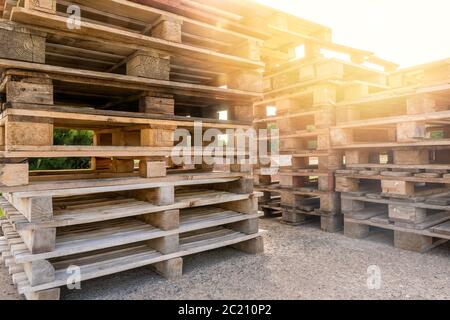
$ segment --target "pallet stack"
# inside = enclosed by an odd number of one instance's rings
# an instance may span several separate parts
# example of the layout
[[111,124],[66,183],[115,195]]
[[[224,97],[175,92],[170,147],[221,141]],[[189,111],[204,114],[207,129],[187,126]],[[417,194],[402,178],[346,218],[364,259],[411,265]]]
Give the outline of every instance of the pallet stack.
[[[320,216],[322,230],[333,232],[342,229],[342,217],[340,209],[340,195],[335,191],[334,172],[343,166],[343,151],[332,149],[330,130],[343,115],[335,108],[341,101],[352,98],[364,89],[371,93],[382,91],[388,88],[386,71],[394,69],[396,65],[376,57],[370,52],[355,49],[333,43],[329,32],[324,31],[321,38],[309,38],[304,43],[304,57],[286,63],[266,72],[264,99],[255,104],[255,124],[259,127],[275,127],[279,129],[279,153],[291,157],[290,167],[286,166],[278,168],[279,181],[273,180],[274,168],[259,171],[257,190],[265,192],[265,197],[270,204],[262,207],[267,207],[275,212],[282,210],[282,221],[291,224],[301,224],[309,220],[311,216]],[[323,55],[330,51],[346,56],[348,60],[337,58],[328,58]],[[276,115],[266,116],[268,106],[276,110]],[[301,35],[291,34],[291,38],[304,39]],[[280,204],[272,200],[281,197]]]
[[[253,191],[252,169],[246,164],[174,163],[171,154],[180,129],[192,135],[190,140],[201,142],[203,131],[215,127],[221,134],[227,129],[251,129],[253,100],[261,96],[262,81],[260,51],[263,41],[246,31],[254,29],[235,20],[233,30],[212,22],[225,20],[218,12],[206,12],[209,22],[126,0],[65,1],[59,0],[5,1],[0,26],[0,55],[2,111],[1,128],[1,171],[0,180],[1,204],[6,218],[0,222],[4,234],[0,239],[2,258],[19,292],[29,299],[58,299],[61,287],[69,281],[82,281],[148,265],[169,279],[182,273],[182,257],[207,250],[229,246],[251,253],[263,252],[263,243],[258,225],[257,193]],[[48,158],[82,158],[90,162],[90,169],[30,171],[30,161]],[[93,137],[92,145],[55,145],[54,130],[91,130]],[[229,120],[219,120],[218,111],[228,111]],[[81,11],[81,23],[77,22],[73,5]],[[249,156],[248,150],[238,149],[234,155]],[[192,147],[193,155],[202,157],[201,151]],[[237,137],[228,133],[228,143]],[[197,121],[203,121],[203,127],[198,130]]]
[[352,237],[361,238],[367,237],[372,229],[377,228],[393,230],[395,247],[413,251],[424,252],[450,239],[450,206],[449,186],[450,154],[449,150],[450,88],[450,59],[410,68],[398,70],[389,75],[389,90],[378,93],[371,93],[362,87],[361,95],[348,98],[337,105],[337,112],[345,116],[331,131],[332,142],[334,149],[345,151],[346,169],[338,171],[336,177],[336,191],[342,192],[342,210],[345,216],[345,234]]

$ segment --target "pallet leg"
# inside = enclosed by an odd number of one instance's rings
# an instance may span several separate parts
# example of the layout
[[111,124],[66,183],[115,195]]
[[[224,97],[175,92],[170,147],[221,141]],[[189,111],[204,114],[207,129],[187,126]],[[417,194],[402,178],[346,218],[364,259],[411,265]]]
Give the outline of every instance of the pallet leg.
[[139,164],[139,169],[140,177],[145,178],[163,177],[167,175],[166,167],[166,163],[163,161],[151,161],[141,160]]
[[175,190],[173,186],[164,186],[162,187],[145,190],[139,190],[134,193],[137,199],[142,201],[146,201],[158,206],[163,206],[173,204],[175,201]]
[[228,210],[230,210],[245,214],[254,214],[258,212],[258,207],[257,198],[254,198],[254,197],[249,199],[232,202],[217,204],[218,207]]
[[274,217],[273,210],[269,208],[262,208],[262,212],[263,210],[264,217],[269,218],[270,218]]
[[141,216],[141,220],[149,224],[162,230],[171,230],[175,229],[179,227],[179,218],[180,214],[179,210],[169,210],[160,212],[148,214]]
[[343,219],[342,215],[334,215],[329,217],[321,216],[321,228],[322,230],[327,232],[334,233],[342,230],[343,226]]
[[29,182],[29,174],[28,176],[29,168],[28,161],[27,163],[21,163],[17,164],[11,163],[0,164],[0,185],[9,187],[27,185]]
[[284,222],[293,224],[302,223],[306,222],[307,218],[307,215],[300,213],[295,212],[291,210],[283,210],[282,217],[282,221]]
[[370,228],[369,226],[357,223],[344,221],[344,232],[345,236],[353,238],[360,239],[366,238],[369,234]]
[[244,177],[237,180],[231,182],[218,184],[214,184],[211,189],[227,191],[231,193],[240,194],[249,194],[253,193],[254,190],[253,179]]
[[258,237],[253,239],[252,239],[232,245],[233,248],[250,254],[259,254],[264,252],[264,242],[262,237]]
[[168,279],[174,279],[178,278],[182,276],[183,263],[183,259],[181,258],[176,258],[164,261],[152,265],[151,267],[159,274]]
[[53,288],[55,289],[51,289],[42,291],[27,293],[26,296],[27,300],[54,300],[59,300],[60,298],[60,288]]
[[259,229],[259,219],[248,219],[250,220],[246,220],[234,223],[229,225],[230,230],[231,229],[248,235],[258,233]]
[[433,239],[432,237],[411,233],[399,231],[394,231],[394,247],[405,250],[423,253],[433,248],[434,247],[433,243]]
[[43,229],[29,230],[25,230],[20,232],[22,239],[32,254],[36,254],[50,252],[55,249],[56,237],[56,228],[45,228]]
[[170,70],[170,59],[162,55],[157,52],[137,52],[128,59],[128,61],[126,65],[127,75],[131,76],[142,77],[161,80],[169,80]]
[[51,282],[55,279],[55,270],[51,263],[46,260],[39,260],[41,261],[36,261],[24,263],[23,265],[25,273],[26,274],[31,286],[35,286]]

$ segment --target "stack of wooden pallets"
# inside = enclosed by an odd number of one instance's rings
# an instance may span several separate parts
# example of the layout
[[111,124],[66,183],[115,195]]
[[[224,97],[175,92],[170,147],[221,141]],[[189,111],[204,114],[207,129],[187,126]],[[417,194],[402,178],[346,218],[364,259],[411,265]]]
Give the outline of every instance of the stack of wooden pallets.
[[336,191],[342,192],[342,209],[345,216],[345,235],[361,238],[369,236],[369,231],[375,227],[394,231],[394,245],[399,248],[422,252],[450,239],[449,186],[450,155],[449,151],[450,59],[410,68],[399,70],[388,75],[391,89],[378,93],[370,93],[362,86],[360,95],[348,98],[337,105],[337,112],[345,116],[331,130],[333,148],[345,151],[346,169],[337,171],[336,180]]
[[[201,139],[202,132],[212,127],[223,133],[228,129],[250,129],[252,125],[254,100],[262,96],[262,54],[275,56],[283,54],[272,50],[264,42],[272,35],[263,33],[247,21],[245,16],[216,7],[200,7],[192,1],[182,1],[195,10],[174,11],[172,7],[155,5],[164,1],[86,0],[69,1],[55,0],[5,1],[0,24],[0,57],[2,106],[0,183],[1,203],[5,216],[1,223],[3,235],[0,239],[2,258],[19,292],[29,299],[58,299],[61,287],[69,281],[86,280],[135,268],[150,265],[167,278],[178,276],[182,271],[182,256],[230,245],[251,254],[263,251],[263,244],[258,224],[257,192],[253,192],[253,179],[250,166],[240,163],[217,166],[210,163],[174,163],[171,153],[179,131],[192,133],[192,140]],[[30,162],[50,158],[82,158],[90,163],[90,168],[79,170],[30,170]],[[89,130],[94,137],[91,145],[56,145],[54,130],[74,130]],[[228,111],[228,120],[219,120],[219,111]],[[248,156],[248,150],[238,149],[236,153]],[[81,22],[77,24],[77,7],[81,13]],[[197,121],[203,121],[198,134]],[[237,137],[228,134],[229,141]]]
[[[343,115],[335,108],[339,103],[356,95],[363,86],[370,94],[388,89],[386,71],[394,69],[396,65],[376,57],[372,53],[336,44],[331,41],[331,33],[325,29],[322,34],[307,38],[301,35],[290,33],[292,39],[303,39],[304,57],[290,61],[266,71],[264,86],[264,99],[255,103],[255,125],[261,128],[279,128],[279,153],[291,157],[291,167],[278,167],[278,181],[273,179],[274,168],[257,171],[257,190],[264,191],[266,200],[274,202],[273,211],[282,210],[283,216],[282,221],[292,224],[301,224],[310,220],[311,216],[320,216],[322,230],[333,232],[342,229],[342,217],[340,209],[340,195],[335,190],[334,173],[343,166],[343,151],[332,149],[330,130]],[[328,58],[323,55],[331,51],[349,58]],[[282,198],[279,205],[271,200],[277,196]],[[267,115],[268,108],[276,110],[276,114]]]

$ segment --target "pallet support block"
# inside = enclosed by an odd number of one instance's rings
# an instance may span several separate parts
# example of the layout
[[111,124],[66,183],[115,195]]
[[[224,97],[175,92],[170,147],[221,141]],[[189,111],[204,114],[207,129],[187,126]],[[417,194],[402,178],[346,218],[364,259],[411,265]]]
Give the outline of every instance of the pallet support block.
[[42,291],[32,292],[25,294],[27,300],[37,300],[48,301],[59,300],[60,298],[60,288],[53,288],[55,289],[51,289]]
[[170,80],[170,58],[162,55],[156,52],[149,52],[138,52],[134,54],[128,61],[126,67],[127,71],[127,75],[148,78],[162,80]]
[[444,111],[442,110],[438,110],[441,109],[437,107],[437,104],[435,98],[428,94],[421,94],[408,98],[407,101],[407,114],[411,114],[411,115],[427,113],[431,112]]
[[251,239],[243,242],[237,243],[232,245],[233,248],[240,251],[251,254],[260,254],[264,252],[264,242],[262,237],[256,237],[258,238]]
[[8,116],[5,126],[5,146],[6,150],[10,146],[53,146],[53,125],[50,120],[35,118],[32,119],[28,117],[14,117]]
[[335,87],[333,86],[318,86],[313,88],[313,106],[330,105],[332,105],[336,103],[337,95],[337,91]]
[[304,181],[303,177],[295,176],[286,174],[282,174],[279,176],[280,182],[280,186],[284,188],[296,188],[301,187],[304,185]]
[[334,191],[335,187],[335,182],[334,175],[330,174],[331,175],[323,176],[319,176],[318,179],[318,190],[321,191]]
[[140,130],[140,140],[141,146],[156,147],[172,147],[174,142],[174,132],[175,128],[146,128]]
[[342,212],[346,213],[347,212],[351,212],[363,210],[365,207],[365,205],[363,201],[348,199],[342,197],[341,200],[341,208]]
[[400,142],[413,142],[422,139],[426,138],[426,126],[424,122],[405,122],[401,123],[397,123],[397,141]]
[[151,36],[169,41],[180,43],[182,42],[182,26],[183,22],[181,20],[174,17],[165,16],[161,16],[153,25],[151,31]]
[[148,93],[148,94],[140,98],[139,103],[139,112],[148,114],[167,115],[174,115],[174,104],[175,106],[173,95],[162,94],[154,93]]
[[150,247],[162,253],[163,254],[168,254],[173,253],[178,251],[179,247],[179,237],[178,233],[173,235],[165,236],[160,238],[149,240],[148,243]]
[[369,163],[369,151],[361,150],[348,150],[346,151],[345,152],[345,163],[346,165],[357,164],[365,164]]
[[331,144],[334,146],[345,146],[351,144],[353,144],[354,141],[353,130],[349,129],[335,128],[330,129]]
[[0,24],[0,43],[9,45],[2,45],[0,48],[0,58],[24,61],[36,63],[45,63],[45,57],[46,35],[45,33],[34,31],[11,22],[3,21]]
[[406,206],[390,204],[389,207],[389,218],[394,221],[410,223],[415,223],[413,224],[424,222],[427,217],[426,209],[409,206]]
[[181,258],[175,258],[173,259],[172,259],[153,264],[151,267],[156,272],[167,279],[176,279],[182,276],[183,264],[183,259]]
[[35,77],[25,78],[19,81],[8,81],[6,84],[6,101],[14,103],[31,103],[47,105],[53,105],[54,101],[54,95],[53,84],[52,80],[44,76],[42,77]]
[[345,236],[358,239],[362,239],[367,237],[368,235],[369,237],[370,227],[367,225],[351,222],[349,222],[344,220],[344,232]]
[[[173,279],[178,277],[182,275],[182,258],[175,258],[156,263],[156,264],[151,265],[151,268],[161,275],[168,279]],[[179,247],[179,235],[177,234],[155,239],[148,241],[149,246],[163,254],[168,254],[173,253],[178,251]]]
[[339,194],[335,192],[325,192],[327,193],[322,193],[320,196],[320,210],[326,212],[335,213],[340,212],[341,203]]
[[162,206],[169,205],[175,203],[175,190],[174,186],[164,186],[156,188],[145,190],[139,190],[135,192],[136,197],[142,201],[146,201],[158,206]]
[[319,134],[317,137],[317,150],[327,150],[331,149],[331,141],[330,136],[327,132],[327,134]]
[[318,157],[319,162],[318,166],[319,170],[337,170],[343,167],[343,155],[340,153],[329,152],[328,156]]
[[25,230],[21,231],[20,235],[23,241],[26,245],[32,254],[36,254],[50,252],[55,249],[56,235],[56,228],[44,228],[46,229]]
[[427,149],[411,149],[407,150],[394,150],[393,153],[394,163],[398,165],[414,165],[429,164],[430,161],[429,152]]
[[335,117],[335,113],[333,109],[335,107],[325,107],[318,111],[314,114],[314,123],[316,128],[320,129],[324,128],[325,129],[330,127],[334,125],[336,120]]
[[387,194],[391,194],[407,196],[415,194],[414,193],[414,182],[406,181],[385,180],[381,180],[381,183],[382,193]]
[[145,178],[163,177],[167,175],[166,162],[164,161],[141,160],[139,163],[139,169],[140,177]]
[[285,208],[282,213],[282,221],[291,224],[297,224],[305,222],[307,219],[307,215],[295,211],[294,209],[290,208],[289,209]]
[[232,72],[227,75],[227,84],[228,88],[246,91],[261,93],[263,92],[263,78],[262,73],[257,71],[243,70],[238,70]]
[[[291,161],[291,165],[292,169],[304,169],[309,167],[309,159],[305,157],[293,157]],[[320,158],[319,160],[319,165],[320,163]],[[326,158],[328,158],[327,156]]]
[[339,192],[354,192],[358,191],[359,182],[358,179],[351,178],[345,177],[340,177],[338,176],[334,179],[336,179],[336,191]]
[[423,253],[429,250],[433,247],[433,237],[425,236],[417,234],[395,230],[394,233],[394,247],[405,250]]
[[250,39],[242,41],[240,44],[234,46],[230,53],[231,54],[251,60],[256,61],[260,61],[261,59],[261,42],[251,39]]
[[342,230],[343,226],[343,216],[339,214],[340,215],[322,216],[320,217],[321,223],[321,230],[332,233],[334,233]]
[[0,164],[0,185],[10,187],[27,185],[29,182],[29,167],[28,163],[21,163],[17,164],[11,163]]
[[31,286],[36,286],[51,282],[55,279],[55,270],[51,263],[46,260],[38,260],[40,261],[27,262],[23,264],[24,270],[26,274]]
[[24,8],[26,9],[40,11],[47,13],[55,14],[56,12],[56,0],[24,0]]
[[178,210],[168,210],[166,211],[158,212],[145,215],[142,216],[142,220],[147,223],[155,227],[165,231],[170,230],[177,229],[180,225],[179,221],[180,211]]
[[38,222],[47,220],[53,217],[53,204],[52,197],[47,197],[25,198],[16,198],[15,199],[13,195],[12,204],[31,222]]
[[234,181],[225,183],[215,184],[211,187],[212,189],[226,191],[231,193],[240,194],[249,194],[253,193],[254,190],[253,179],[248,177],[243,177]]
[[235,231],[243,233],[249,235],[254,234],[259,232],[259,219],[248,219],[250,220],[246,220],[238,222],[228,225],[228,229],[229,228]]
[[132,159],[113,159],[112,162],[112,171],[116,173],[129,173],[134,171],[134,160]]
[[249,199],[241,200],[237,201],[218,204],[216,205],[219,207],[224,209],[233,211],[245,214],[256,214],[258,211],[258,198],[254,197],[250,197]]

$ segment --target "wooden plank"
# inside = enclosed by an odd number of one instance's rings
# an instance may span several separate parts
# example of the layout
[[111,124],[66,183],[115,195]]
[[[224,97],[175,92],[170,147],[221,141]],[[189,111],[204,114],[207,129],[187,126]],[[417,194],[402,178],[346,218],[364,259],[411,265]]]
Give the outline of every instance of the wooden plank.
[[[11,103],[9,108],[3,111],[3,119],[8,116],[33,116],[43,118],[49,118],[54,119],[57,125],[58,120],[71,120],[73,124],[79,121],[84,124],[95,123],[108,124],[109,127],[111,124],[122,125],[157,125],[172,126],[193,127],[195,118],[177,117],[159,117],[153,114],[149,115],[142,113],[137,113],[95,109],[87,108],[66,107],[53,105],[46,110],[38,110],[35,108],[44,108],[40,105],[24,104]],[[217,119],[197,118],[202,121],[202,127],[207,128],[228,129],[248,129],[252,126],[239,121],[222,121]]]
[[[127,190],[127,187],[134,186],[139,186],[136,188],[130,188],[135,190],[139,189],[154,188],[162,186],[176,185],[195,185],[209,183],[214,183],[229,182],[237,180],[245,176],[245,173],[233,172],[234,173],[224,172],[212,172],[210,173],[172,173],[165,177],[159,178],[122,177],[98,179],[83,179],[64,181],[42,181],[32,182],[26,186],[4,188],[0,188],[0,192],[20,192],[15,195],[21,197],[44,196],[41,192],[45,190],[50,191],[47,195],[55,195],[49,190],[59,190],[70,189],[106,187],[113,187],[122,186],[121,190]],[[94,192],[80,193],[76,193],[79,195],[97,193],[93,190],[83,190]],[[61,192],[59,196],[65,196],[65,192]],[[76,190],[71,190],[71,192]]]
[[437,234],[441,234],[445,235],[450,236],[450,221],[444,223],[442,223],[435,226],[430,229],[430,231]]

